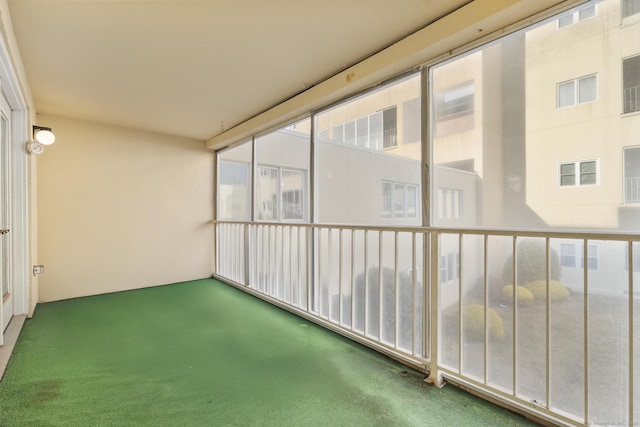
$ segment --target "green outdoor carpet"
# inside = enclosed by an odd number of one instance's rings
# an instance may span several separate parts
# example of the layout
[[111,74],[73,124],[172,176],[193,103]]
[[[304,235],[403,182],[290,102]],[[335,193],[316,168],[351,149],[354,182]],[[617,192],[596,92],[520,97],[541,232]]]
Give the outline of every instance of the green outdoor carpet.
[[0,388],[0,426],[246,426],[505,426],[532,424],[522,417],[487,403],[449,385],[442,389],[425,384],[423,376],[368,349],[218,281],[208,279],[166,286],[39,305],[33,318],[26,323]]

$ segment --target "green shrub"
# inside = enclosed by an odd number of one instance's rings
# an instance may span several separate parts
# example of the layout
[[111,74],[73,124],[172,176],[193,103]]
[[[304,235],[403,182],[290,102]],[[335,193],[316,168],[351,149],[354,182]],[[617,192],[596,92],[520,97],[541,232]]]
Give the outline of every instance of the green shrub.
[[[401,327],[406,327],[414,322],[414,316],[419,319],[422,315],[422,304],[417,304],[414,312],[412,306],[415,296],[422,295],[422,284],[419,279],[413,285],[413,279],[409,273],[402,271],[398,273],[396,289],[396,277],[394,269],[386,267],[382,268],[382,283],[380,279],[380,272],[377,266],[369,268],[367,273],[365,290],[365,275],[361,273],[355,277],[353,291],[354,301],[353,326],[357,329],[366,329],[367,334],[378,337],[396,337],[396,322]],[[422,334],[422,322],[415,322],[414,330],[417,335]],[[351,307],[352,303],[350,298],[343,300],[343,305]],[[337,301],[331,312],[338,312],[339,308]],[[382,316],[382,331],[380,327],[380,316]],[[382,292],[379,290],[382,284]],[[382,305],[380,300],[382,295]]]
[[[561,301],[569,296],[569,292],[567,288],[558,281],[552,279],[549,284],[550,290],[550,299],[552,302]],[[533,294],[534,299],[539,300],[546,300],[546,280],[536,280],[538,281],[530,282],[524,286]]]
[[[546,264],[545,259],[546,255],[545,246],[545,240],[530,238],[521,240],[517,246],[517,273],[516,284],[522,285],[539,280],[546,280]],[[559,256],[556,250],[551,247],[549,256],[550,270],[550,278],[555,281],[560,279],[561,268]],[[505,263],[503,268],[502,279],[504,284],[508,284],[513,283],[513,256],[509,256]]]
[[[484,306],[479,304],[471,304],[465,306],[463,310],[463,324],[465,337],[468,339],[477,341],[484,340],[484,331],[485,317]],[[488,331],[489,338],[494,339],[501,339],[504,335],[503,321],[497,312],[493,309],[489,308],[488,315],[489,326]]]
[[[521,305],[531,305],[534,300],[534,295],[530,290],[525,287],[521,286],[517,286],[517,303]],[[502,288],[503,295],[506,303],[513,303],[513,285],[507,285]]]

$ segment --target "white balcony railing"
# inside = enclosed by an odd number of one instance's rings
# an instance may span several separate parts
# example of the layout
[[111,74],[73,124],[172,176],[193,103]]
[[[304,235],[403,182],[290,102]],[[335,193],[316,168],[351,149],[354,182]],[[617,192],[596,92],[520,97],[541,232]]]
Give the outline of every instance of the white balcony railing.
[[[453,381],[554,423],[570,425],[617,424],[632,425],[640,420],[640,368],[640,352],[633,351],[640,339],[640,302],[636,297],[640,288],[640,235],[592,233],[540,232],[465,229],[405,228],[216,221],[216,276],[250,293],[423,370],[433,382]],[[576,259],[590,259],[589,263],[562,264],[570,248],[577,248]]]

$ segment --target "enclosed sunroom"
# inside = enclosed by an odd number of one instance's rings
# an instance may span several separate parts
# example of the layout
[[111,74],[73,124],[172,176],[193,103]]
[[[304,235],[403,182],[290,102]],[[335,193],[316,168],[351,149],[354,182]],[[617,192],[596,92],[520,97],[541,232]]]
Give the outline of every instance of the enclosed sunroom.
[[[3,32],[0,47],[0,199],[0,277],[2,285],[0,365],[5,364],[25,319],[36,316],[38,304],[212,277],[222,282],[377,351],[421,374],[432,387],[458,387],[542,422],[560,425],[632,425],[640,422],[640,290],[640,0],[508,0],[296,3],[288,2],[69,2],[62,0],[2,0],[0,6]],[[27,148],[40,126],[54,130],[59,142],[38,152]]]

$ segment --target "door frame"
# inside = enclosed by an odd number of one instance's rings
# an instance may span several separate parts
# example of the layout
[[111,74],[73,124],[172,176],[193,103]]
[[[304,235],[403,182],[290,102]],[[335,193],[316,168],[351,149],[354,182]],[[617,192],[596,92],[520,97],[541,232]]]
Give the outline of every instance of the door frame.
[[[31,139],[29,130],[31,125],[31,112],[21,84],[4,37],[0,37],[0,89],[4,95],[11,109],[10,120],[10,175],[12,204],[11,209],[10,237],[11,265],[11,290],[13,302],[13,316],[28,314],[30,309],[29,305],[30,287],[32,280],[29,267],[30,263],[31,244],[30,239],[30,199],[31,191],[30,168],[31,160],[26,149],[26,142]],[[0,325],[0,345],[3,344],[4,331],[7,325]],[[0,303],[0,322],[2,322],[2,308]],[[21,76],[25,75],[21,67]],[[14,37],[12,34],[5,37]]]

